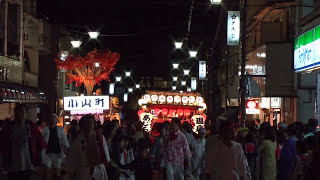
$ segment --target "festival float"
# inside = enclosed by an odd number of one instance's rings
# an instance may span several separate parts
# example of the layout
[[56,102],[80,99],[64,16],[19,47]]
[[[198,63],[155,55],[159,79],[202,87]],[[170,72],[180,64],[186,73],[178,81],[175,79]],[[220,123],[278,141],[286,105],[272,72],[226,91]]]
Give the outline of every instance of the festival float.
[[140,109],[138,112],[139,119],[143,124],[144,129],[149,132],[154,124],[158,122],[170,121],[174,117],[179,117],[182,121],[186,121],[192,124],[194,132],[197,132],[198,128],[205,126],[206,116],[205,114],[206,110],[206,105],[203,99],[199,93],[189,92],[181,92],[163,91],[147,91],[138,102]]

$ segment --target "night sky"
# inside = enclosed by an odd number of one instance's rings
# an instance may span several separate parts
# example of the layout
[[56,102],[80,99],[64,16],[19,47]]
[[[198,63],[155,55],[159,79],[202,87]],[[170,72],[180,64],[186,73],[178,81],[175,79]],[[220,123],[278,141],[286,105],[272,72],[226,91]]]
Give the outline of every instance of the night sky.
[[[128,70],[132,70],[132,76],[140,77],[147,76],[161,76],[167,79],[171,77],[170,73],[172,69],[172,56],[174,49],[174,40],[180,40],[186,37],[191,0],[87,0],[40,0],[38,3],[39,12],[38,13],[49,18],[49,22],[63,25],[72,31],[83,32],[82,35],[78,32],[78,37],[89,36],[84,34],[90,29],[93,30],[98,29],[102,35],[124,35],[122,36],[98,36],[99,42],[83,42],[83,46],[102,48],[107,48],[120,53],[120,60],[116,67],[117,71]],[[210,42],[214,38],[218,17],[218,8],[212,6],[208,0],[196,0],[195,2],[191,27],[189,47],[193,46],[199,49],[199,57],[201,57],[201,50],[205,51],[207,47],[201,42]]]

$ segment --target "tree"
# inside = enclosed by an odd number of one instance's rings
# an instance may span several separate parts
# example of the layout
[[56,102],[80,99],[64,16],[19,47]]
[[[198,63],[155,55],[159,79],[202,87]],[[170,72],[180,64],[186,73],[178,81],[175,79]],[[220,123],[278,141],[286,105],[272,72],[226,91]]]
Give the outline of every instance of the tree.
[[110,81],[109,76],[112,71],[114,71],[114,66],[118,61],[120,57],[119,53],[112,52],[108,50],[103,51],[94,49],[96,50],[87,53],[84,57],[80,56],[77,56],[70,54],[64,61],[57,57],[55,60],[58,69],[62,69],[66,70],[67,83],[71,83],[75,81],[77,86],[84,84],[86,88],[87,95],[91,95],[94,87],[97,83],[99,86],[101,81],[104,80]]

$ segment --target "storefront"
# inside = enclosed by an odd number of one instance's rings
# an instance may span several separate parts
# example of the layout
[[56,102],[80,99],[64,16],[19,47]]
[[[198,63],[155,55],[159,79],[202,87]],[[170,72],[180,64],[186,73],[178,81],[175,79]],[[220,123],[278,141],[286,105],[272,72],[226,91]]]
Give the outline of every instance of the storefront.
[[320,110],[318,105],[320,101],[320,46],[320,24],[303,33],[295,38],[294,43],[294,69],[297,74],[297,92],[299,96],[299,102],[298,106],[299,110],[299,118],[302,122],[307,123],[309,118],[316,118],[320,120],[319,114]]
[[26,104],[27,110],[27,118],[33,121],[38,121],[40,110],[40,109],[37,104],[47,103],[47,99],[44,92],[39,89],[32,87],[15,84],[7,83],[2,82],[1,84],[0,82],[0,120],[7,118],[13,119],[14,117],[14,108],[16,103],[21,103]]
[[263,122],[270,122],[271,125],[275,125],[281,122],[292,123],[296,121],[296,105],[297,101],[295,87],[294,72],[292,68],[293,65],[292,60],[293,57],[292,52],[292,45],[289,43],[267,43],[247,54],[246,70],[247,78],[247,93],[246,124],[254,124],[255,120],[259,119]]

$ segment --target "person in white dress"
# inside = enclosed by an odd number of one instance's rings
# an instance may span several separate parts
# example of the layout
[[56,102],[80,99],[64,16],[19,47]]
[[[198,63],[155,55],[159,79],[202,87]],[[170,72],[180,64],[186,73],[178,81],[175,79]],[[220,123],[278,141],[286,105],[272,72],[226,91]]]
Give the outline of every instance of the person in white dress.
[[[62,159],[66,157],[66,156],[64,152],[70,147],[66,136],[63,128],[59,126],[57,126],[57,122],[58,116],[55,114],[51,114],[49,119],[48,126],[42,129],[41,133],[45,140],[45,141],[48,145],[44,157],[46,168],[45,175],[45,179],[51,179],[50,176],[53,179],[56,179],[59,173],[59,170],[61,166],[61,163]],[[51,173],[48,172],[52,171],[52,176]]]
[[220,134],[221,138],[219,140],[211,150],[208,154],[207,165],[207,170],[208,180],[245,180],[246,174],[245,157],[244,153],[240,144],[232,140],[236,134],[236,123],[231,120],[226,120],[221,123],[220,130]]
[[93,179],[98,180],[108,180],[107,172],[105,168],[111,165],[109,153],[106,141],[103,135],[98,131],[94,129],[94,123],[93,125],[94,116],[90,115],[84,115],[80,120],[79,124],[80,126],[80,131],[77,137],[74,139],[67,157],[65,170],[66,170],[70,178],[70,179],[85,180],[89,180]]
[[204,155],[205,151],[206,140],[205,137],[206,133],[206,129],[202,127],[198,129],[198,138],[193,141],[191,147],[192,145],[192,162],[191,160],[192,166],[192,172],[194,179],[198,180],[200,179],[200,175],[203,174],[203,168],[204,164],[202,163],[201,159]]

